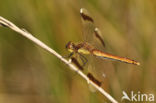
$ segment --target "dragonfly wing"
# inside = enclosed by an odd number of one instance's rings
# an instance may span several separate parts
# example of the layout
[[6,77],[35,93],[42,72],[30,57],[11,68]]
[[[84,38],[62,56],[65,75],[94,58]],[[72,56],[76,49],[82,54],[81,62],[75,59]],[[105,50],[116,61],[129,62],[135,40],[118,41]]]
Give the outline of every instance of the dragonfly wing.
[[105,43],[101,36],[101,31],[96,27],[94,30],[94,34],[99,41],[100,41],[103,46],[104,47],[105,47]]
[[97,39],[103,46],[104,48],[105,46],[105,44],[101,36],[101,34],[100,30],[96,27],[95,27],[93,18],[91,16],[87,10],[83,8],[81,8],[80,11],[81,16],[83,25],[83,29],[84,41],[85,41],[95,46],[96,46],[97,42]]
[[[83,31],[84,41],[87,42],[93,46],[100,49],[101,48],[103,48],[104,44],[105,46],[103,39],[101,37],[101,33],[99,29],[94,25],[94,20],[87,10],[83,8],[81,8],[80,11],[81,18],[83,25]],[[96,75],[94,76],[98,78],[96,79],[103,80],[104,80],[103,76],[102,76],[104,72],[105,74],[105,68],[104,70],[103,66],[105,63],[104,64],[103,60],[98,59],[94,56],[92,54],[88,56],[88,60],[87,64],[88,72],[93,73],[93,75]],[[98,42],[99,41],[101,42]]]

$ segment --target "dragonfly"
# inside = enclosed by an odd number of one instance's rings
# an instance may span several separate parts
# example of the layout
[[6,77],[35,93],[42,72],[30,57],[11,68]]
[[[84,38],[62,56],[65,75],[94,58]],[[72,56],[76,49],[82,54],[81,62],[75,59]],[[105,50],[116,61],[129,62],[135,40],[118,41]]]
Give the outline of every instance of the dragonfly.
[[[82,55],[91,55],[96,57],[100,57],[100,58],[113,60],[122,62],[130,64],[139,65],[141,64],[137,61],[124,57],[117,56],[109,53],[107,53],[103,51],[98,49],[91,43],[90,42],[94,41],[94,39],[90,39],[90,37],[95,36],[93,37],[97,38],[100,43],[105,47],[105,44],[101,36],[101,34],[100,30],[96,27],[95,27],[93,18],[92,18],[87,10],[83,8],[80,9],[80,13],[82,20],[82,21],[85,26],[84,30],[89,32],[84,33],[86,41],[78,43],[76,43],[69,41],[66,46],[66,48],[70,53],[71,51],[70,56],[74,56],[72,55],[77,54],[82,58],[86,58]],[[83,65],[85,65],[87,61],[87,59],[83,59],[83,61],[85,61]]]

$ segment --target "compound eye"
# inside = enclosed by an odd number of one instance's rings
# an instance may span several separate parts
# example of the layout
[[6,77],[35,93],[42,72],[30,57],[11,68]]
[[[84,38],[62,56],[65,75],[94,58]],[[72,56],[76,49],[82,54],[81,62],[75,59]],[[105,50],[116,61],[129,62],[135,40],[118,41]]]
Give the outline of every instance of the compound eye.
[[65,48],[68,49],[70,48],[71,42],[70,40],[68,43],[67,43]]

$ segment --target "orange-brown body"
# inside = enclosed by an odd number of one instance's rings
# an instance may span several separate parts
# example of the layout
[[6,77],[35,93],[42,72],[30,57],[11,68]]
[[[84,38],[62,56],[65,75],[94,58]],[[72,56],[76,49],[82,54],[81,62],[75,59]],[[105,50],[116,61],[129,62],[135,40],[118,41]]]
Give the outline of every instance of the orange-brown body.
[[130,59],[123,57],[116,56],[108,53],[106,53],[93,47],[93,46],[86,42],[78,43],[80,44],[75,44],[71,42],[69,42],[66,47],[70,52],[78,53],[87,55],[91,55],[107,59],[117,60],[123,62],[131,64],[140,65],[140,63],[131,59]]

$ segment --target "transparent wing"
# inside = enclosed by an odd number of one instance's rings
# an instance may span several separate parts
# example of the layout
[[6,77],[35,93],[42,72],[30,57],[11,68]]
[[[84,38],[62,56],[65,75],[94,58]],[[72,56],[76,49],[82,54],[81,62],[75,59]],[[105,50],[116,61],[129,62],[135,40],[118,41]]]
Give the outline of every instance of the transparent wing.
[[101,36],[101,32],[100,31],[94,24],[94,20],[93,19],[87,10],[83,8],[81,8],[80,11],[80,13],[83,25],[83,31],[84,41],[89,43],[93,45],[93,46],[97,46],[100,45],[96,43],[100,42],[104,48],[105,46],[105,44]]
[[[105,45],[105,44],[102,38],[100,30],[94,25],[94,21],[93,19],[87,10],[83,8],[81,8],[80,11],[80,13],[83,25],[83,34],[84,38],[83,36],[85,42],[87,42],[92,45],[96,48],[100,49],[106,46]],[[106,66],[103,60],[97,58],[91,55],[89,55],[88,58],[87,69],[88,67],[88,72],[92,73],[98,79],[103,81],[104,79],[103,75],[104,75],[105,72],[104,65]]]

